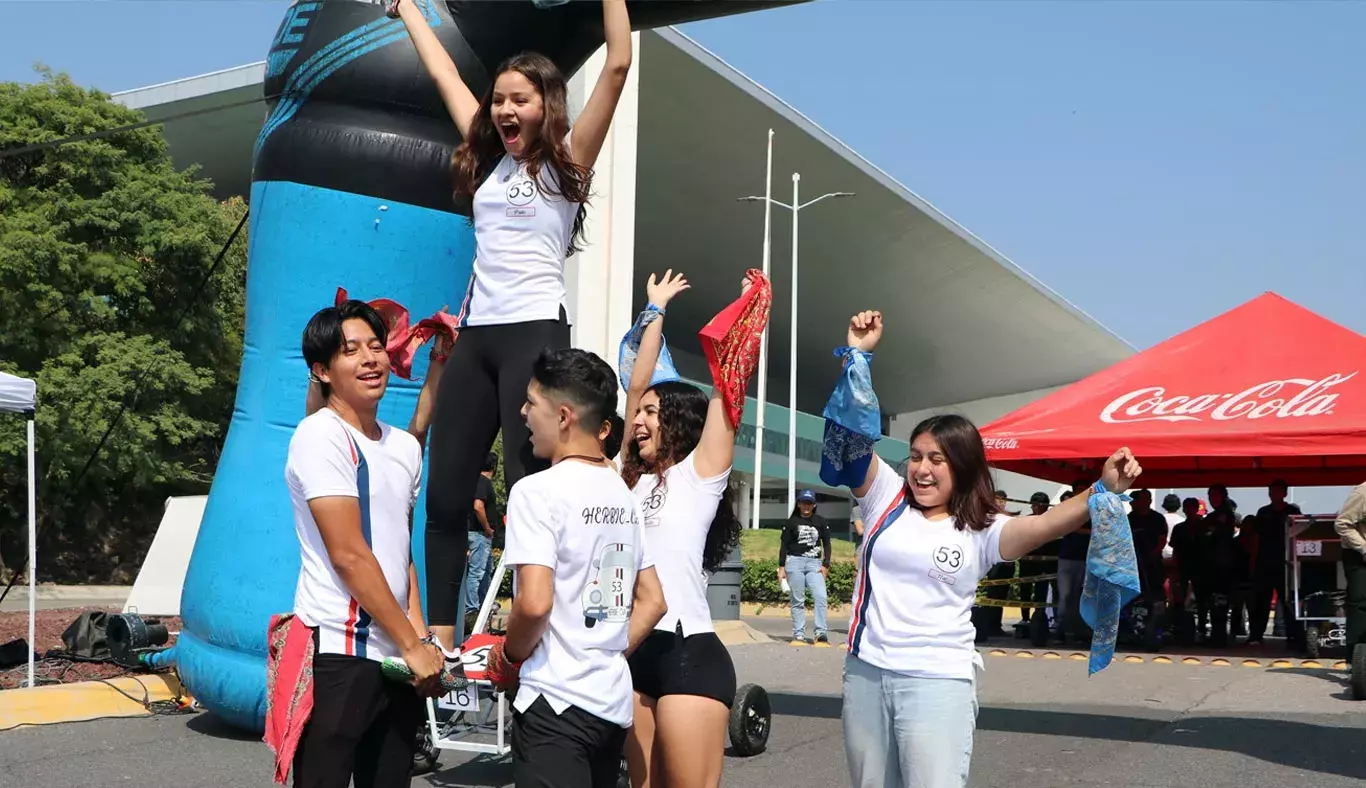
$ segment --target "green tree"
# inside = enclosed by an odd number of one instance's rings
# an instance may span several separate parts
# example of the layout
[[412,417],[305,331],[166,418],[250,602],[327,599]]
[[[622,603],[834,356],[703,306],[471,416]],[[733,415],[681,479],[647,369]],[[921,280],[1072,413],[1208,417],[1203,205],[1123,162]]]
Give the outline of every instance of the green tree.
[[[220,204],[193,170],[176,171],[159,127],[152,126],[0,159],[0,369],[38,380],[39,579],[62,581],[127,581],[135,573],[157,527],[167,496],[206,492],[230,416],[241,357],[245,302],[246,234],[242,232],[201,293],[198,287],[247,207],[238,200]],[[0,83],[0,151],[118,128],[144,119],[140,114],[41,66],[36,84]],[[0,554],[12,567],[23,563],[25,462],[23,425],[16,419],[0,419]],[[76,478],[124,403],[137,392],[103,448],[79,483]]]

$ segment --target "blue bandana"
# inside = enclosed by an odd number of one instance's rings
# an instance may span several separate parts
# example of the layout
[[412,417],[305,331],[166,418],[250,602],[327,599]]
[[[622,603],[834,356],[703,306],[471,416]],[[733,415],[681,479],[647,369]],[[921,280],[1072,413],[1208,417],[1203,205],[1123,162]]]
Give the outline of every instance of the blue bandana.
[[857,487],[863,484],[874,453],[874,446],[881,437],[880,405],[872,386],[869,362],[873,354],[842,346],[834,354],[846,360],[843,372],[823,411],[825,422],[820,473],[821,480],[831,487]]
[[[623,391],[629,390],[630,381],[646,327],[663,314],[655,308],[651,306],[641,313],[621,341],[619,351],[619,377]],[[661,336],[661,349],[649,385],[681,380],[672,361],[666,342]]]
[[1140,583],[1132,535],[1124,505],[1128,497],[1099,489],[1099,483],[1088,499],[1092,531],[1086,562],[1086,572],[1080,606],[1082,618],[1093,631],[1088,676],[1108,667],[1113,659],[1121,610],[1140,593]]

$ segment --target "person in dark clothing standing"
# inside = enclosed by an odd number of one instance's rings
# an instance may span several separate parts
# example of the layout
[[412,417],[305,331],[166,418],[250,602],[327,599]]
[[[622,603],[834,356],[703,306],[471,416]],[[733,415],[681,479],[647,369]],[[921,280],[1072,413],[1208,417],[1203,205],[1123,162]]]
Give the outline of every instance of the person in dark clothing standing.
[[1210,513],[1206,517],[1202,553],[1203,559],[1200,574],[1203,584],[1202,590],[1210,616],[1211,628],[1209,640],[1212,646],[1221,647],[1228,645],[1230,609],[1240,565],[1247,562],[1236,539],[1237,520],[1234,507],[1221,484],[1209,488]]
[[[1045,608],[1049,587],[1054,587],[1054,598],[1057,599],[1057,582],[1053,580],[1021,585],[1020,591],[1021,611],[1021,623],[1028,623],[1032,612],[1030,603],[1040,608]],[[1020,577],[1028,577],[1054,573],[1056,569],[1056,562],[1021,560],[1020,565]],[[1041,515],[1050,508],[1051,503],[1047,493],[1040,491],[1035,493],[1030,497],[1031,514],[1035,516]],[[1057,556],[1061,540],[1055,540],[1033,551],[1034,556]]]
[[1198,499],[1191,497],[1183,500],[1183,511],[1187,519],[1173,527],[1170,540],[1177,568],[1178,579],[1173,588],[1172,607],[1183,615],[1189,610],[1189,602],[1193,589],[1198,613],[1196,632],[1203,633],[1207,624],[1208,612],[1200,592],[1201,588],[1200,573],[1204,558],[1202,554],[1203,538],[1206,526],[1199,514],[1200,504]]
[[1276,480],[1268,488],[1269,504],[1260,508],[1256,515],[1259,530],[1258,547],[1253,572],[1253,603],[1249,612],[1250,623],[1247,643],[1263,643],[1274,597],[1279,604],[1279,612],[1286,617],[1285,634],[1293,646],[1303,642],[1303,634],[1295,619],[1295,612],[1287,597],[1285,544],[1291,517],[1302,514],[1300,507],[1286,501],[1288,486],[1284,481]]
[[[978,631],[976,637],[977,642],[984,642],[987,637],[997,637],[1006,636],[1002,626],[1004,606],[990,606],[977,610]],[[987,573],[985,579],[990,581],[1009,580],[1015,576],[1016,562],[1001,562],[994,565]],[[985,597],[999,604],[1008,599],[1010,584],[999,584],[986,587]],[[998,511],[1005,512],[1008,504],[1008,497],[1004,490],[997,490],[994,495]]]
[[[1089,519],[1080,529],[1063,537],[1060,544],[1058,569],[1059,605],[1057,631],[1059,639],[1065,642],[1069,634],[1083,641],[1089,640],[1089,633],[1085,632],[1085,624],[1080,615],[1080,603],[1085,577],[1085,565],[1091,538],[1091,528]],[[1085,493],[1090,483],[1080,480],[1073,484],[1073,489],[1067,498]]]
[[790,585],[791,612],[794,630],[794,642],[806,642],[805,632],[806,618],[805,601],[806,591],[810,589],[815,608],[814,641],[817,645],[828,644],[827,629],[827,594],[826,583],[831,557],[830,529],[824,518],[815,513],[816,497],[812,490],[804,490],[799,494],[796,508],[785,525],[781,536],[779,555],[779,577],[788,581]]
[[468,524],[468,542],[470,551],[464,587],[464,633],[468,636],[472,629],[487,591],[492,572],[490,561],[495,531],[500,519],[497,509],[495,488],[492,481],[499,459],[497,453],[489,452],[476,482],[476,489]]
[[1132,494],[1132,510],[1128,516],[1135,549],[1142,594],[1146,603],[1153,612],[1157,612],[1156,605],[1163,601],[1163,565],[1162,554],[1168,538],[1166,517],[1152,509],[1152,493],[1146,489],[1141,489]]

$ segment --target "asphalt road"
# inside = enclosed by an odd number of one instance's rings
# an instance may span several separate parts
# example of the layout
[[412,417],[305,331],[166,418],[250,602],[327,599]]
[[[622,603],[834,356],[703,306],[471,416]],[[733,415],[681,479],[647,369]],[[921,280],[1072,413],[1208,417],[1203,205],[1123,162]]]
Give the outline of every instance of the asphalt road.
[[[1110,785],[1209,788],[1283,788],[1307,784],[1319,788],[1357,788],[1366,777],[1366,705],[1349,701],[1342,671],[1141,664],[1117,664],[1088,679],[1084,661],[987,657],[971,783],[978,788],[1043,788]],[[270,788],[270,751],[253,736],[240,735],[201,714],[83,723],[16,730],[0,734],[0,785],[45,788],[175,785],[179,788]],[[842,649],[797,647],[778,642],[732,648],[741,682],[760,682],[769,692],[776,712],[768,752],[750,759],[727,757],[724,785],[740,788],[848,785],[838,714]],[[445,752],[436,773],[414,781],[415,787],[503,786],[511,774],[505,763]]]

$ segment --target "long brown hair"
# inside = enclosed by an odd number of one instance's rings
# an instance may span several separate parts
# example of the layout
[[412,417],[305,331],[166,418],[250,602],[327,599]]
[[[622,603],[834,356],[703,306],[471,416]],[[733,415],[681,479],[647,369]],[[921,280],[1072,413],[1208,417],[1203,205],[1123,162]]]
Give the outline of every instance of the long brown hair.
[[523,53],[513,56],[499,65],[470,124],[468,136],[454,152],[451,163],[455,198],[459,201],[470,200],[506,152],[490,115],[496,77],[513,70],[526,77],[541,95],[543,102],[543,119],[540,132],[528,148],[525,158],[528,172],[543,194],[557,196],[579,205],[566,255],[580,251],[583,238],[583,226],[590,194],[592,170],[575,162],[566,141],[569,125],[566,79],[550,58],[535,53]]
[[[953,483],[953,488],[948,507],[957,530],[983,530],[991,526],[999,511],[981,436],[973,423],[964,417],[952,414],[929,417],[915,426],[910,437],[911,444],[922,434],[929,433],[939,445],[948,463]],[[905,500],[912,506],[918,508],[908,482]]]
[[[634,440],[626,442],[623,454],[622,477],[628,487],[633,489],[643,474],[656,474],[655,491],[666,489],[665,472],[685,459],[698,446],[706,420],[709,401],[708,395],[695,386],[679,381],[660,382],[650,388],[659,397],[659,423],[657,456],[650,463],[640,457],[638,444]],[[706,572],[714,572],[739,542],[742,525],[735,514],[733,489],[728,484],[719,502],[704,543],[702,567]]]

